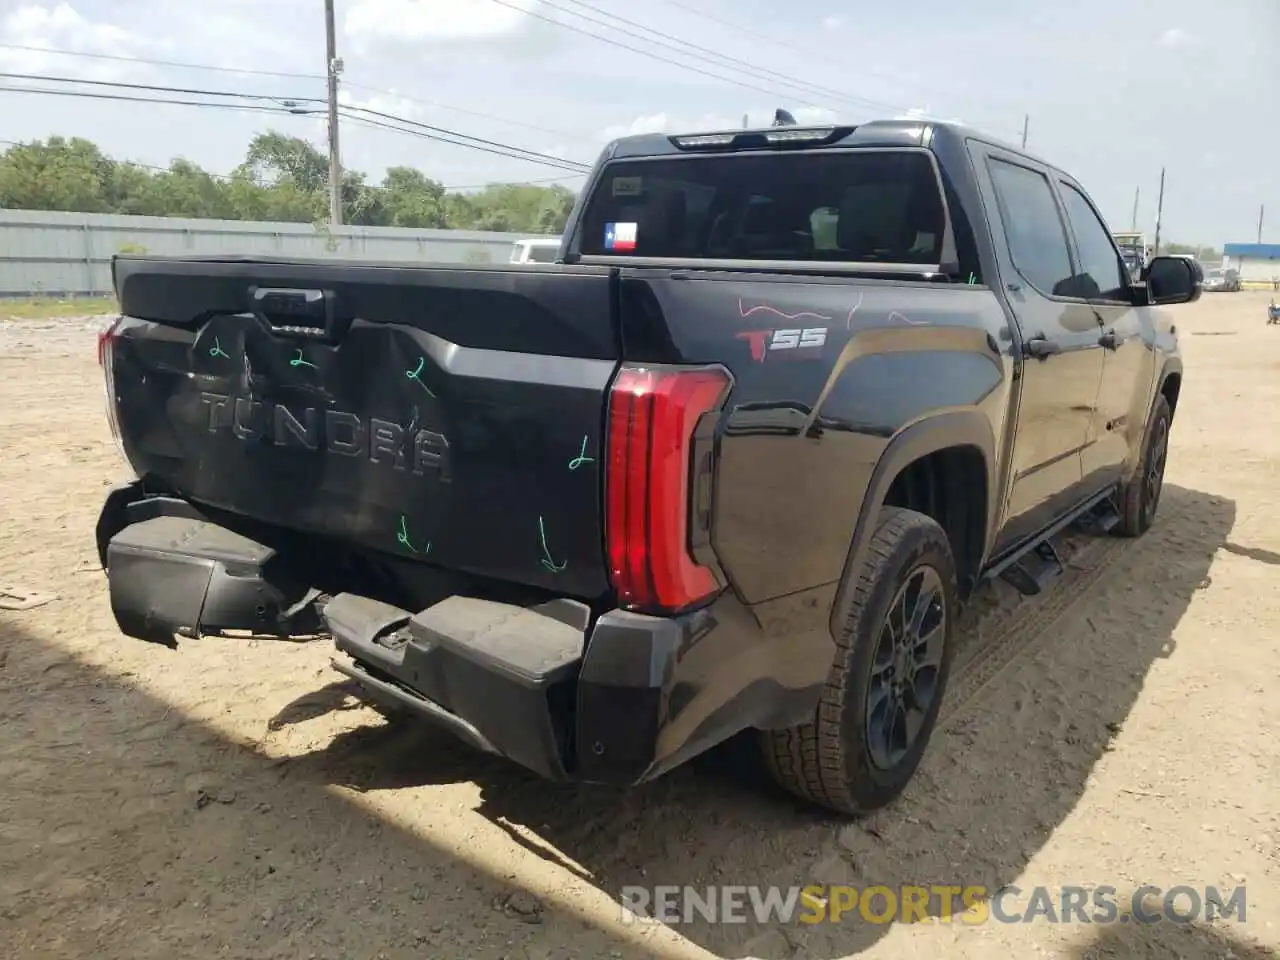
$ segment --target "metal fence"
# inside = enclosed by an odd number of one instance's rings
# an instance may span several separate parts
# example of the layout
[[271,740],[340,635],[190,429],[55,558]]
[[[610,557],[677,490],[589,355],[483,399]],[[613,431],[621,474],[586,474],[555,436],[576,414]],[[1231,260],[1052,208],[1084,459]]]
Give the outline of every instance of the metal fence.
[[513,242],[536,235],[447,230],[346,226],[333,228],[294,223],[184,219],[15,210],[0,210],[0,297],[33,296],[91,296],[111,293],[110,259],[117,253],[147,253],[159,255],[250,255],[457,263],[499,263],[507,261]]

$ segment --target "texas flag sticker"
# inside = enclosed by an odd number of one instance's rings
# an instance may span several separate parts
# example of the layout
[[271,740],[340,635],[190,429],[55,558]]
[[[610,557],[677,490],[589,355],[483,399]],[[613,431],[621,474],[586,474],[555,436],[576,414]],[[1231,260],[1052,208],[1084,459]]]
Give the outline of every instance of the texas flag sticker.
[[604,249],[615,252],[631,252],[636,249],[637,239],[637,223],[633,222],[606,223],[604,242]]

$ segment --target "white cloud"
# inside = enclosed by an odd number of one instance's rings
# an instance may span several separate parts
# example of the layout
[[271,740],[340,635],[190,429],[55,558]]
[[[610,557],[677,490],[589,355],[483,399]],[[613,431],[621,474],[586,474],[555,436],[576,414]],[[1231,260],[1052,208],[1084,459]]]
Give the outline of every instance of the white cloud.
[[364,98],[354,95],[347,87],[339,90],[339,102],[345,106],[389,114],[408,119],[417,119],[422,112],[418,102],[399,96],[394,89],[375,92]]
[[1160,35],[1159,40],[1160,45],[1168,48],[1183,46],[1190,42],[1191,38],[1190,34],[1183,28],[1173,27],[1166,30]]
[[[6,44],[22,47],[54,49],[83,53],[119,56],[137,55],[142,44],[141,39],[125,29],[111,24],[90,22],[65,1],[54,5],[27,4],[11,11],[0,26],[0,36]],[[34,50],[8,49],[0,51],[0,63],[12,72],[53,73],[92,79],[114,79],[135,71],[129,64],[118,61],[65,57]]]
[[[717,114],[704,114],[698,117],[682,117],[663,112],[654,114],[638,116],[629,123],[612,125],[599,132],[600,140],[609,141],[621,137],[649,133],[692,133],[742,129],[743,125],[743,114],[732,116]],[[816,107],[803,107],[790,111],[799,126],[836,123],[838,116],[832,110]],[[773,119],[773,111],[756,108],[746,111],[747,127],[758,128],[769,126]]]
[[935,114],[927,107],[909,108],[905,112],[894,117],[895,120],[907,120],[930,121],[946,123],[965,123],[962,119],[954,117],[949,118]]
[[844,26],[844,17],[833,15],[822,18],[821,24],[825,29],[832,30],[837,30]]
[[[358,42],[374,42],[378,41],[411,42],[463,40],[480,40],[507,36],[526,28],[531,20],[519,11],[484,0],[356,0],[348,9],[344,24],[346,34]],[[536,6],[536,0],[511,0],[513,6],[528,9]]]

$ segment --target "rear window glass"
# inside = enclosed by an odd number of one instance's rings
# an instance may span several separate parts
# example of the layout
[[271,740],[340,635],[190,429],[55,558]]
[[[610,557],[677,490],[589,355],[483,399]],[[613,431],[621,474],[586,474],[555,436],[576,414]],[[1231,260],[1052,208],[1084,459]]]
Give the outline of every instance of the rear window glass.
[[782,261],[851,262],[934,265],[940,262],[945,210],[932,164],[923,152],[863,151],[792,154],[695,156],[611,163],[587,206],[579,245],[582,255]]

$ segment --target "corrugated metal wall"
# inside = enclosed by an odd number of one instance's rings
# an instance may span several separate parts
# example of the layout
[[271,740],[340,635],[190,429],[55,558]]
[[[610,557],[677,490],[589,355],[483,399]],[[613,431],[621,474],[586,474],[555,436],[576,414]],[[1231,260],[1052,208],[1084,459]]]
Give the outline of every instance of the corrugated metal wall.
[[0,210],[0,296],[110,294],[110,259],[118,252],[143,252],[160,255],[222,255],[235,254],[298,257],[334,257],[388,261],[499,263],[507,261],[513,241],[534,235],[445,230],[347,226],[321,230],[309,224],[144,217],[14,210]]

